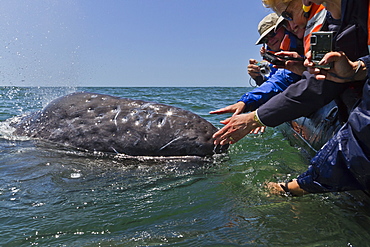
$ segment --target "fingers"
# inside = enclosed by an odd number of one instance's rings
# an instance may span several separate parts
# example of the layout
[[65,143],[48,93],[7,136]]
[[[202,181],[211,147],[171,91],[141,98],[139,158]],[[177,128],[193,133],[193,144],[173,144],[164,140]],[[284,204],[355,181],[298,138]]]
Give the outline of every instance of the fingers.
[[218,139],[219,144],[222,145],[229,144],[233,144],[237,142],[245,136],[247,134],[243,134],[243,131],[240,129],[236,128],[231,125],[226,125],[223,129],[223,134],[220,135]]
[[222,108],[217,110],[211,111],[210,110],[209,114],[221,114],[228,113],[228,111],[224,108]]
[[212,137],[215,139],[214,142],[215,145],[219,145],[232,144],[239,140],[231,136],[232,133],[236,131],[236,129],[229,124],[231,119],[232,118],[229,118],[222,121],[219,121],[223,124],[225,124],[225,126],[215,133],[214,134]]
[[228,143],[231,144],[236,142],[243,138],[245,135],[249,134],[252,129],[257,127],[258,126],[253,119],[254,117],[254,113],[250,113],[246,114],[241,114],[221,121],[222,124],[225,124],[225,126],[213,135],[214,141],[215,146],[219,144],[223,145]]
[[229,107],[225,107],[217,110],[211,111],[210,110],[209,114],[220,114],[229,113],[233,113],[235,111],[232,107],[228,106]]
[[299,57],[299,54],[296,52],[282,51],[283,52],[279,52],[275,53],[275,55],[282,56],[298,57]]
[[308,59],[310,61],[312,58],[312,53],[310,49],[305,55],[306,59]]
[[222,128],[221,129],[214,133],[212,137],[215,139],[217,139],[223,135],[226,131],[226,127],[225,129],[226,126]]
[[224,145],[229,143],[230,144],[234,143],[234,139],[228,134],[229,128],[229,126],[224,126],[223,128],[218,131],[213,135],[214,141],[214,145]]
[[219,122],[223,124],[226,125],[230,122],[231,118],[228,118],[226,119]]
[[249,74],[253,73],[258,74],[260,73],[260,67],[254,64],[250,64],[247,66],[247,70]]
[[220,114],[229,113],[233,113],[233,115],[237,115],[243,112],[243,111],[245,107],[245,103],[242,101],[240,101],[236,103],[220,109],[208,112],[210,113],[208,114]]
[[242,109],[237,108],[234,113],[233,116],[237,115],[241,113],[242,113]]
[[344,56],[346,55],[342,52],[330,52],[326,54],[325,54],[323,58],[318,64],[319,65],[325,65],[330,63],[331,62],[335,62],[340,60]]
[[314,64],[311,59],[312,59],[312,55],[311,51],[308,51],[305,56],[306,56],[306,58],[304,62],[304,66],[307,67],[313,67],[314,65]]
[[256,64],[257,62],[258,61],[254,59],[250,59],[249,62],[249,64]]
[[303,62],[301,61],[297,61],[289,60],[285,62],[285,68],[289,70],[298,75],[302,75],[304,71],[308,70],[307,69],[303,64]]
[[262,57],[266,52],[266,49],[263,45],[260,49],[260,53]]
[[323,71],[322,74],[318,74],[314,77],[318,80],[323,80],[327,79],[327,72],[325,70],[321,70]]
[[233,116],[239,115],[239,114],[243,113],[245,107],[245,103],[241,101],[239,101],[236,105],[235,103],[236,108],[234,113]]
[[245,103],[242,101],[240,101],[232,105],[230,105],[220,109],[208,112],[210,113],[208,114],[220,114],[229,113],[233,113],[233,115],[237,115],[243,112],[245,107]]
[[263,126],[260,126],[262,127],[258,127],[250,132],[250,134],[256,134],[261,133],[261,134],[265,132],[265,128],[267,127]]

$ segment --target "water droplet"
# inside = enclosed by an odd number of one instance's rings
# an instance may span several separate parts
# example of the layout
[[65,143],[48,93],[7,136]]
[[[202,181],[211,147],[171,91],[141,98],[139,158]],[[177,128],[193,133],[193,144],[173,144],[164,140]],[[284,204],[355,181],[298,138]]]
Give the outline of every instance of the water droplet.
[[80,173],[71,173],[70,177],[74,179],[79,178],[83,175]]

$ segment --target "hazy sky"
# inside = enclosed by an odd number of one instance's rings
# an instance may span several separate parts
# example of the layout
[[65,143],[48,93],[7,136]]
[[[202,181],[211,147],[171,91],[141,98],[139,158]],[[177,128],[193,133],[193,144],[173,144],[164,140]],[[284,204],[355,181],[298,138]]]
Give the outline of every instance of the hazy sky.
[[0,5],[0,86],[169,86],[218,86],[243,87],[249,85],[249,77],[246,71],[249,58],[259,59],[259,46],[253,45],[258,37],[257,28],[258,22],[271,11],[263,7],[260,0],[62,0],[1,0]]

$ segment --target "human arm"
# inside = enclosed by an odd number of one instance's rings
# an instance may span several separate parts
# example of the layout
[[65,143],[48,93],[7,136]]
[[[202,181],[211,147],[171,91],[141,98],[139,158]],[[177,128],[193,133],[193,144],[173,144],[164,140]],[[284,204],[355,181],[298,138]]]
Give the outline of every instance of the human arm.
[[340,84],[330,81],[317,80],[314,75],[313,75],[305,71],[301,80],[289,86],[286,90],[270,99],[270,100],[258,108],[258,115],[263,123],[267,126],[275,127],[287,121],[290,121],[303,116],[307,116],[336,98],[348,87],[348,83]]
[[286,89],[288,86],[298,80],[300,77],[289,71],[285,70],[280,70],[267,81],[260,86],[246,93],[240,98],[238,102],[232,105],[210,112],[210,114],[215,114],[234,113],[234,115],[244,112],[252,111],[256,109],[272,97]]
[[298,81],[301,77],[288,70],[280,69],[273,75],[264,83],[260,86],[247,93],[242,96],[239,100],[245,103],[245,107],[244,112],[253,111],[266,102],[274,96],[283,91],[290,85]]

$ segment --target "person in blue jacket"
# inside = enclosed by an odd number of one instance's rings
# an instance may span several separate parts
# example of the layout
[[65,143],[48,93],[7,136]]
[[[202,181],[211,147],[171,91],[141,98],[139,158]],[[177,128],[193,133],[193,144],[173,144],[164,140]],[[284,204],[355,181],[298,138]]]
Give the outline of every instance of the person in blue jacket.
[[[245,93],[235,104],[210,112],[210,114],[217,114],[232,113],[235,115],[245,112],[257,110],[256,109],[260,106],[265,103],[274,96],[283,91],[290,85],[301,79],[301,75],[296,74],[286,69],[276,69],[263,84],[249,92]],[[277,15],[274,13],[265,17],[260,23],[259,28],[259,32],[262,33],[256,44],[267,43],[268,47],[272,47],[274,49],[280,49],[281,43],[283,39],[276,39],[276,35],[269,34],[277,28],[278,32],[282,32],[282,34],[277,34],[280,38],[283,34],[288,43],[287,49],[295,51],[303,54],[303,46],[301,45],[302,41],[286,29],[282,24],[281,19],[277,22]],[[248,70],[256,70],[251,66],[257,66],[250,63]],[[261,26],[264,27],[270,25],[270,27],[262,32]],[[254,132],[257,133],[264,130],[259,128]],[[271,23],[277,23],[276,26],[271,26]],[[272,38],[272,42],[268,40]]]
[[[279,17],[276,13],[271,13],[265,17],[261,20],[258,26],[258,31],[260,35],[259,39],[257,40],[256,45],[263,45],[260,50],[262,58],[266,52],[274,53],[278,52],[282,50],[282,43],[284,43],[283,49],[292,51],[303,52],[303,46],[302,41],[289,31],[289,26],[286,26],[284,18]],[[255,82],[257,86],[263,85],[261,84],[268,80],[271,76],[277,72],[278,68],[275,68],[272,64],[265,60],[259,62],[254,59],[250,59],[249,62],[250,63],[247,68],[248,73]]]
[[[259,22],[258,27],[258,32],[260,36],[255,45],[263,45],[260,50],[261,56],[266,52],[266,50],[275,52],[280,50],[280,44],[284,37],[284,28],[281,24],[285,20],[281,18],[275,13],[271,13],[266,16]],[[254,80],[256,85],[259,86],[276,72],[277,68],[273,68],[272,64],[266,61],[259,62],[254,59],[250,59],[247,69],[249,76]]]
[[[280,45],[284,37],[285,28],[283,27],[284,19],[279,17],[276,13],[271,13],[266,16],[259,22],[258,27],[258,32],[260,36],[255,45],[263,45],[260,50],[261,57],[266,51],[274,52],[274,53],[280,50]],[[272,64],[267,61],[263,61],[259,62],[254,59],[250,59],[247,69],[249,75],[255,82],[257,86],[259,86],[276,72],[278,68],[274,68]]]

